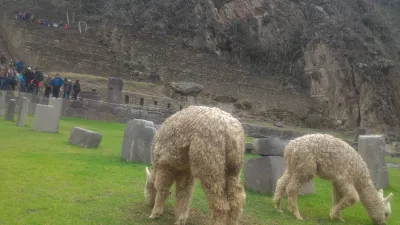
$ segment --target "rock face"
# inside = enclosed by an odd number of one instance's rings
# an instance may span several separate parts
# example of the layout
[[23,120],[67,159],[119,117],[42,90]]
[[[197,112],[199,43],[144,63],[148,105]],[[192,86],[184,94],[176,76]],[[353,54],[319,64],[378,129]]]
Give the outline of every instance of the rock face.
[[366,163],[368,167],[372,180],[374,184],[377,189],[386,188],[389,184],[389,177],[387,168],[385,160],[385,149],[386,145],[383,136],[379,135],[360,135],[358,141],[358,151],[361,156]]
[[26,118],[28,113],[30,102],[29,98],[23,97],[19,107],[18,117],[17,122],[17,126],[23,127],[26,126]]
[[148,121],[139,119],[134,119],[127,123],[124,133],[124,138],[121,155],[125,160],[133,162],[139,162],[151,164],[151,144],[156,132],[156,129],[153,122]]
[[193,82],[171,82],[170,84],[171,86],[175,91],[185,95],[196,94],[200,92],[204,89],[204,86],[200,84]]
[[[274,193],[278,179],[282,176],[285,170],[285,163],[283,157],[277,156],[267,156],[254,159],[250,159],[246,161],[244,168],[245,184],[246,189],[247,189],[261,193]],[[313,180],[301,186],[299,194],[301,195],[314,193],[314,187]]]
[[86,148],[97,148],[100,144],[103,137],[103,135],[97,132],[78,127],[74,127],[71,131],[68,143]]
[[268,138],[261,138],[255,139],[253,144],[254,146],[254,153],[263,156],[279,156],[283,157],[283,155],[284,149],[286,145],[280,138],[276,137],[272,137]]
[[108,81],[108,88],[107,97],[107,101],[111,103],[121,104],[122,93],[123,85],[123,81],[121,78],[115,77],[110,77]]
[[5,118],[6,121],[14,121],[15,112],[16,108],[16,100],[14,99],[10,99],[8,105],[8,107],[6,111]]
[[5,108],[6,95],[5,97],[6,93],[4,91],[0,91],[0,116],[4,116],[6,107]]
[[57,115],[56,111],[54,108],[54,106],[37,104],[36,107],[34,118],[32,125],[32,129],[36,131],[43,132],[47,132],[54,133],[58,131],[59,123],[59,115]]

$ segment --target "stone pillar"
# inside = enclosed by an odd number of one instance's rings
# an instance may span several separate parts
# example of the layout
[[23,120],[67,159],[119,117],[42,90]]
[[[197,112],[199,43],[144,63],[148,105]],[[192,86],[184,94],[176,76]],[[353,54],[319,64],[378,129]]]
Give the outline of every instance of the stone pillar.
[[5,116],[5,120],[8,121],[14,121],[15,112],[16,106],[16,100],[14,99],[10,99],[9,101],[7,110]]
[[58,128],[59,124],[55,122],[57,121],[57,116],[59,119],[59,115],[56,114],[56,109],[54,109],[54,106],[37,104],[35,109],[35,113],[34,118],[32,125],[32,129],[36,131],[45,132],[56,133],[58,130]]
[[152,141],[156,133],[156,129],[153,122],[139,119],[134,119],[129,122],[126,126],[124,133],[124,138],[123,142],[121,155],[125,160],[133,162],[139,162],[151,164],[151,149]]
[[358,139],[358,151],[361,156],[367,165],[371,176],[372,181],[377,189],[386,188],[389,183],[389,179],[388,172],[384,156],[385,152],[385,144],[384,137],[380,135],[360,135]]
[[26,118],[28,113],[30,102],[30,101],[27,97],[23,97],[19,107],[18,117],[17,122],[17,126],[23,127],[26,126]]
[[123,80],[120,78],[114,77],[110,77],[109,80],[108,86],[107,101],[111,103],[121,104],[122,91],[123,87]]
[[5,108],[6,104],[5,104],[6,102],[6,93],[4,91],[0,91],[0,116],[4,116],[6,107]]

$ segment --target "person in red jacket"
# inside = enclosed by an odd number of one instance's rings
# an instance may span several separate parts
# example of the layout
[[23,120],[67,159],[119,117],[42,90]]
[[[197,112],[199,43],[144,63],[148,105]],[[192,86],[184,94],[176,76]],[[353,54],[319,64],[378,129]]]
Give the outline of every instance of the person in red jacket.
[[64,27],[67,32],[69,29],[69,28],[68,24],[65,24]]

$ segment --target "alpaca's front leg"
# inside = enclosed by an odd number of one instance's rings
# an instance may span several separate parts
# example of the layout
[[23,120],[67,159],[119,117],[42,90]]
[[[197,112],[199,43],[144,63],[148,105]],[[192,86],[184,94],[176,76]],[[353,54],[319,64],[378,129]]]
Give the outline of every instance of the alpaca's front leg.
[[189,173],[178,176],[176,180],[176,205],[175,212],[177,219],[177,220],[174,225],[185,225],[189,215],[189,212],[192,196],[194,184],[194,180],[193,176]]
[[152,212],[149,218],[153,219],[157,218],[163,213],[166,201],[170,193],[170,188],[172,185],[174,180],[174,176],[172,172],[168,170],[164,169],[158,169],[156,174],[155,181],[156,196],[155,200],[155,204],[153,208]]
[[[339,203],[342,198],[342,196],[339,190],[338,184],[334,181],[332,183],[332,197],[333,207],[335,206]],[[336,214],[329,215],[331,219],[336,218],[338,218],[340,221],[345,222],[342,217],[342,211],[336,211]],[[331,209],[331,213],[333,212],[333,208]]]
[[341,213],[344,208],[349,207],[350,207],[359,201],[359,197],[354,185],[346,183],[347,182],[335,182],[334,186],[335,190],[335,192],[339,192],[341,197],[339,201],[338,201],[336,205],[334,205],[330,211],[330,218],[333,219],[337,217],[342,221],[344,222],[344,221],[341,216]]

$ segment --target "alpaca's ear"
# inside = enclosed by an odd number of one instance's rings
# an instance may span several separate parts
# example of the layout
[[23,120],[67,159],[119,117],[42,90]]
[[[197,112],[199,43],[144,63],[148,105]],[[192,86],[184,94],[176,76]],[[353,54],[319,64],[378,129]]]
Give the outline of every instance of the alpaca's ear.
[[146,168],[146,174],[148,178],[149,176],[150,178],[151,174],[149,170],[147,166]]
[[383,197],[384,194],[383,189],[380,189],[378,192],[381,197]]
[[385,202],[388,203],[392,200],[393,196],[393,193],[391,193],[385,198]]

